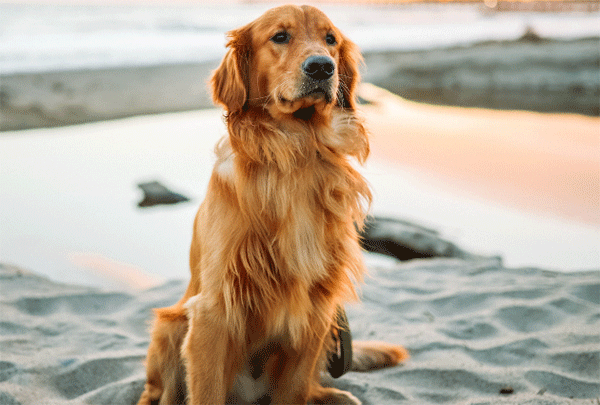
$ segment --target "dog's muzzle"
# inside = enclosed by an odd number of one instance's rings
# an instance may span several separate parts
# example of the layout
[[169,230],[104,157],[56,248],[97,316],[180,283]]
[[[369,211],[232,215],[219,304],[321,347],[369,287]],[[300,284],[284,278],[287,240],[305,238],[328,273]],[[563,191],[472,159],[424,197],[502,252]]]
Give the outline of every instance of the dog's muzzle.
[[328,104],[332,99],[332,79],[335,73],[335,62],[330,57],[323,55],[315,55],[309,57],[303,62],[301,67],[304,77],[301,87],[301,98],[310,96],[317,97],[323,97]]

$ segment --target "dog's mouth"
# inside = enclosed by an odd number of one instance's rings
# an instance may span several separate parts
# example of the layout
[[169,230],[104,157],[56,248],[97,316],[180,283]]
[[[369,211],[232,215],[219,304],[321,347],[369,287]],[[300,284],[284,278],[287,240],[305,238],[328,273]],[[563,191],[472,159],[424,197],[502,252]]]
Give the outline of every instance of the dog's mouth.
[[318,81],[314,81],[310,80],[302,84],[300,91],[299,99],[312,99],[316,102],[323,101],[328,104],[332,102],[332,85],[330,80]]
[[326,107],[332,103],[333,97],[332,87],[330,83],[310,83],[302,85],[298,94],[291,97],[287,97],[282,94],[278,95],[278,103],[280,110],[286,113],[291,114],[296,118],[308,120],[314,115],[316,111]]
[[311,103],[315,104],[323,101],[328,104],[332,102],[332,94],[330,90],[319,87],[316,87],[308,91],[303,92],[298,96],[291,99],[286,98],[282,95],[279,96],[279,102],[287,104],[296,103],[302,103],[304,104]]
[[318,95],[313,102],[306,97],[298,98],[294,100],[289,100],[281,96],[279,98],[279,109],[285,113],[290,114],[296,118],[306,121],[310,120],[313,116],[316,111],[316,101],[323,98],[325,96]]
[[318,86],[302,94],[300,98],[312,98],[317,101],[323,99],[328,105],[332,100],[332,96],[331,91],[329,87],[325,88]]

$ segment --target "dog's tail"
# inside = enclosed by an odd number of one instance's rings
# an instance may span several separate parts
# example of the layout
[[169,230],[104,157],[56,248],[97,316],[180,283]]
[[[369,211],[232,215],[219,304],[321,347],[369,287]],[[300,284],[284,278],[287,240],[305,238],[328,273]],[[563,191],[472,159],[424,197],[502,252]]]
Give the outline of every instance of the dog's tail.
[[354,341],[352,344],[352,364],[351,371],[365,371],[378,369],[393,366],[408,359],[410,357],[408,352],[404,347],[383,342],[367,341]]

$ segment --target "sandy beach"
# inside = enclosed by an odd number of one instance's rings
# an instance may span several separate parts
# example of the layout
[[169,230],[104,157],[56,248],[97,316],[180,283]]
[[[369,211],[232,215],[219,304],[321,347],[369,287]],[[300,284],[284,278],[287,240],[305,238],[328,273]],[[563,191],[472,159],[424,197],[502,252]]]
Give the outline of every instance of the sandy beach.
[[[600,396],[600,349],[598,301],[600,286],[598,272],[561,273],[531,269],[505,269],[496,261],[469,261],[453,259],[419,260],[402,264],[367,254],[370,276],[362,289],[362,303],[348,306],[347,310],[354,339],[378,339],[406,345],[413,356],[405,365],[370,373],[351,373],[326,383],[350,391],[367,405],[424,404],[528,404],[534,405],[597,404]],[[145,384],[143,362],[148,342],[147,326],[151,308],[169,305],[178,300],[185,288],[185,281],[175,281],[133,294],[60,284],[18,268],[2,265],[0,269],[0,403],[6,405],[91,404],[100,405],[135,404]]]

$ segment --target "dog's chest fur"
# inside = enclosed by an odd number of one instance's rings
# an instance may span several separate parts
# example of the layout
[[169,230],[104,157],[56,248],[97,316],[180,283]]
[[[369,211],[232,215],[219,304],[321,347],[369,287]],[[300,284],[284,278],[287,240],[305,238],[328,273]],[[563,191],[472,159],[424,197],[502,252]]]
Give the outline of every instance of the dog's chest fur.
[[[313,340],[312,330],[330,330],[337,304],[355,297],[354,282],[360,280],[364,270],[355,224],[363,220],[364,202],[370,199],[369,187],[348,161],[347,154],[359,145],[353,121],[349,120],[335,130],[320,134],[261,133],[259,128],[252,127],[252,136],[261,138],[263,149],[238,151],[235,146],[235,137],[244,138],[244,133],[224,138],[216,148],[217,159],[206,199],[199,212],[196,228],[200,237],[200,258],[201,294],[191,299],[187,305],[191,312],[197,307],[221,315],[233,338],[247,348],[248,352],[240,353],[242,360],[232,388],[237,402],[252,402],[264,395],[270,383],[271,365],[283,352],[287,356],[302,356],[301,342]],[[257,373],[256,352],[262,360]],[[210,218],[221,218],[217,224]]]

